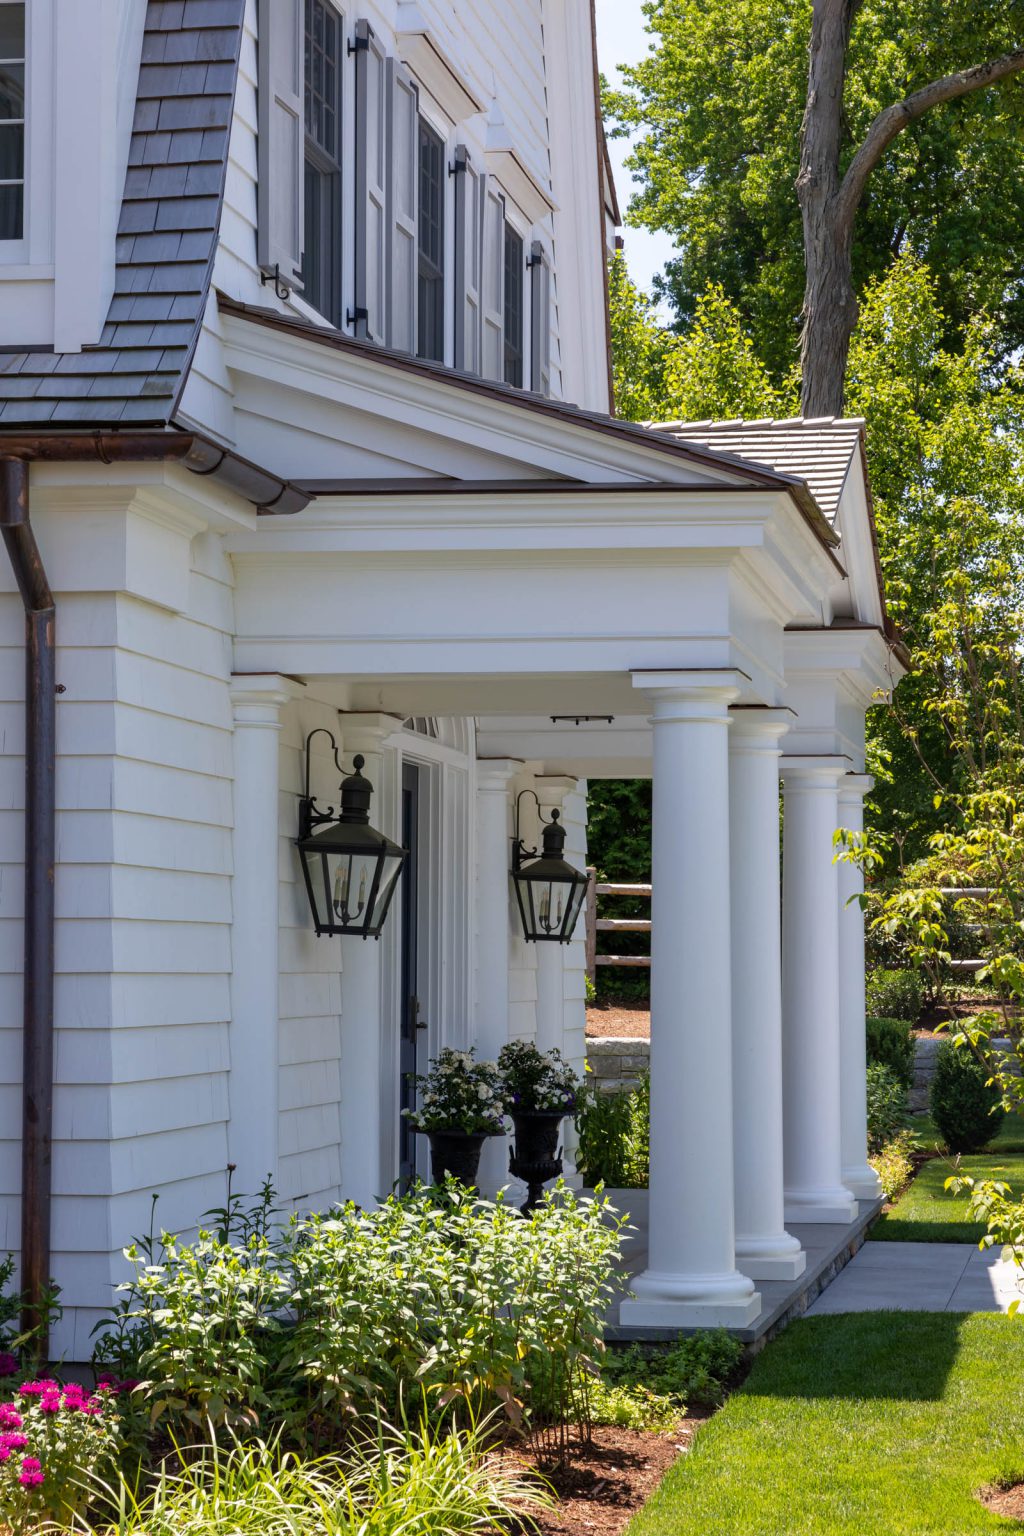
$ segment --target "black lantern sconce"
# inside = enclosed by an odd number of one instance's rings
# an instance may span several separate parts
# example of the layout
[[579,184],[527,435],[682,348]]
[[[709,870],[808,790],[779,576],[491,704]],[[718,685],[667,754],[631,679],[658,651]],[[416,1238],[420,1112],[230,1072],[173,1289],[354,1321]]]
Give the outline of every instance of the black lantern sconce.
[[563,856],[567,832],[560,824],[560,812],[552,809],[550,821],[543,824],[542,850],[538,858],[538,849],[527,850],[520,836],[519,821],[520,803],[524,795],[533,795],[540,815],[540,803],[535,791],[522,790],[516,801],[515,830],[512,848],[512,876],[525,938],[531,942],[551,941],[569,944],[585,900],[589,876],[570,865]]
[[321,812],[310,792],[310,742],[321,731],[330,738],[338,771],[343,774],[334,737],[325,727],[310,732],[305,744],[305,793],[300,802],[298,848],[317,935],[351,935],[379,938],[408,852],[369,825],[369,808],[374,786],[361,774],[365,758],[357,754],[353,760],[354,772],[341,780],[339,815],[335,816],[332,806]]

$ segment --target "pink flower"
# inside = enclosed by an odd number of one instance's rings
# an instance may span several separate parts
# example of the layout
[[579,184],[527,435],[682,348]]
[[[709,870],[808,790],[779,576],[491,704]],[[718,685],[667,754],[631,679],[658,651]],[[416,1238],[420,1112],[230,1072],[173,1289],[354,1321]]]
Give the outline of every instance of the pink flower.
[[18,1361],[17,1356],[12,1353],[6,1352],[0,1352],[0,1377],[7,1377],[16,1374],[18,1370]]
[[61,1406],[61,1398],[59,1393],[48,1392],[43,1395],[40,1400],[40,1411],[46,1414],[57,1414]]
[[0,1435],[0,1448],[10,1450],[23,1449],[30,1443],[26,1435],[17,1433],[4,1433]]
[[40,1379],[23,1383],[19,1389],[20,1395],[28,1397],[37,1396],[60,1390],[60,1384],[54,1379]]
[[23,1420],[12,1404],[2,1403],[0,1407],[0,1429],[20,1429],[23,1425]]
[[19,1481],[23,1486],[34,1487],[42,1485],[44,1481],[44,1475],[42,1471],[40,1462],[35,1458],[25,1457],[22,1461]]

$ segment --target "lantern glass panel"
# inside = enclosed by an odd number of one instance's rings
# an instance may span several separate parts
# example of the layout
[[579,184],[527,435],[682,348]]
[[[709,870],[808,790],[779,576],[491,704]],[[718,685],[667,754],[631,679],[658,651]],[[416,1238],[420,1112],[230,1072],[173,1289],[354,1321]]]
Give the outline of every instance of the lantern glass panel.
[[346,930],[371,936],[378,934],[388,910],[403,862],[401,854],[369,849],[350,852],[340,852],[310,846],[302,851],[307,881],[319,931],[328,932]]

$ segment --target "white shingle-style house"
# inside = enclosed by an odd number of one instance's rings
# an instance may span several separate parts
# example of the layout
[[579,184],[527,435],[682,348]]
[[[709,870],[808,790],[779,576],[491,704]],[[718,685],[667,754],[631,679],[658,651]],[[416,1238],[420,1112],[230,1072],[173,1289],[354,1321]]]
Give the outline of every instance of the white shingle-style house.
[[[270,1171],[285,1202],[370,1201],[425,1165],[401,1121],[406,1072],[452,1042],[493,1055],[508,1037],[530,1037],[583,1061],[583,944],[526,944],[508,893],[513,807],[524,788],[562,816],[574,862],[585,862],[587,778],[654,774],[651,1254],[624,1315],[636,1327],[752,1320],[759,1279],[798,1275],[805,1258],[785,1222],[848,1222],[878,1190],[865,1158],[862,928],[831,838],[861,815],[865,711],[899,676],[878,579],[859,422],[626,425],[610,416],[605,266],[616,216],[599,123],[590,0],[0,0],[0,521],[9,557],[0,576],[2,834],[0,1068],[0,1249],[19,1250],[28,1285],[53,1271],[67,1307],[52,1348],[80,1360],[155,1190],[163,1225],[184,1228],[224,1196],[227,1164],[250,1190]],[[379,942],[316,936],[295,844],[307,738],[331,731],[344,769],[364,755],[375,825],[411,851]],[[339,774],[328,735],[311,738],[312,791],[335,805]],[[783,924],[779,924],[778,779],[785,788]],[[493,1146],[484,1173],[497,1185],[506,1151]],[[534,840],[537,807],[525,796],[522,833]]]

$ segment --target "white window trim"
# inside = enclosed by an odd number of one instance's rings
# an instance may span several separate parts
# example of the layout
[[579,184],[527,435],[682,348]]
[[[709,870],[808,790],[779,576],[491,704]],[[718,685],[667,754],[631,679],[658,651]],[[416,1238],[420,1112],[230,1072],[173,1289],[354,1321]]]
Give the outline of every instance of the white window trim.
[[0,241],[0,262],[7,277],[43,277],[53,275],[38,269],[52,262],[53,98],[53,21],[52,0],[25,0],[26,32],[24,168],[24,230],[22,239]]

